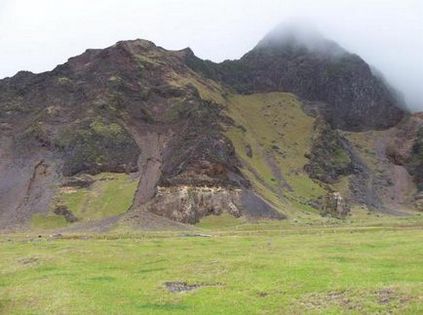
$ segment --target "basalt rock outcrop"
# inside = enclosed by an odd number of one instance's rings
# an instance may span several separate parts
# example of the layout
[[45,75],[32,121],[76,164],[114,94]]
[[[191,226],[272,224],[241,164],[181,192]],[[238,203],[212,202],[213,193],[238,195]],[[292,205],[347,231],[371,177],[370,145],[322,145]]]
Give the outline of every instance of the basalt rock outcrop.
[[305,165],[305,169],[310,176],[325,183],[332,183],[338,180],[342,176],[347,176],[357,172],[357,164],[350,151],[347,140],[340,135],[337,131],[323,122],[317,122],[315,128],[315,135],[311,152],[309,155],[310,164]]
[[323,199],[321,213],[325,216],[332,216],[338,218],[342,218],[346,217],[350,210],[344,199],[339,192],[332,192],[325,195]]

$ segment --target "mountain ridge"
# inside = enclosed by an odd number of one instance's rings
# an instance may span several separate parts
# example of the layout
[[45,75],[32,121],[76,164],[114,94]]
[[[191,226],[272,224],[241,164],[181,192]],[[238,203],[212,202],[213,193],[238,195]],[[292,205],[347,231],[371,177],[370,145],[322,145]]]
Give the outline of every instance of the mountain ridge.
[[[261,44],[237,61],[227,61],[217,64],[197,58],[190,48],[170,52],[147,40],[120,41],[105,49],[90,49],[50,71],[39,74],[20,72],[13,77],[0,80],[0,173],[0,227],[26,226],[36,214],[49,218],[62,215],[84,221],[90,217],[89,195],[105,201],[107,187],[130,182],[132,200],[126,199],[105,216],[124,215],[126,222],[135,222],[149,213],[185,223],[197,223],[202,217],[227,212],[235,216],[280,219],[319,213],[324,194],[340,190],[351,205],[363,205],[379,211],[396,208],[413,208],[422,165],[418,143],[421,121],[407,112],[383,82],[373,75],[370,68],[361,58],[349,54],[346,63],[352,62],[339,74],[326,72],[335,57],[318,57],[300,47],[300,55],[296,50],[285,52],[270,46],[270,59],[265,59],[269,51],[256,51]],[[408,188],[398,194],[404,197],[399,204],[392,204],[389,185],[396,177],[388,170],[394,166]],[[395,140],[407,138],[411,145],[400,154],[387,140],[387,133]],[[375,142],[362,152],[361,135],[367,133]],[[310,66],[308,73],[301,70],[308,67],[299,65],[298,60]],[[108,209],[107,205],[99,202],[98,209]],[[282,84],[284,80],[294,82],[292,86]]]

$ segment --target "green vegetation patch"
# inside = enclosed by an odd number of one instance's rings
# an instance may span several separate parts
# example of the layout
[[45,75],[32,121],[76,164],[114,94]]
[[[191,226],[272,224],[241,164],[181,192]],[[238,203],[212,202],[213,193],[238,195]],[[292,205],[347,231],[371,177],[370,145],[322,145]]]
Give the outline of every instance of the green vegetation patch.
[[232,229],[244,224],[246,221],[245,217],[241,217],[237,218],[227,213],[223,213],[220,215],[210,215],[205,217],[201,219],[199,223],[195,225],[200,228],[213,229],[213,228],[217,229]]
[[87,188],[71,187],[63,187],[59,195],[56,200],[56,204],[60,204],[66,206],[78,219],[83,221],[87,220],[96,219],[118,215],[126,212],[132,204],[133,199],[138,183],[137,179],[128,174],[112,173],[102,173],[92,177],[96,181]]
[[35,229],[53,229],[63,227],[67,225],[68,224],[64,217],[62,216],[55,215],[51,214],[36,214],[32,216],[31,221],[31,227]]

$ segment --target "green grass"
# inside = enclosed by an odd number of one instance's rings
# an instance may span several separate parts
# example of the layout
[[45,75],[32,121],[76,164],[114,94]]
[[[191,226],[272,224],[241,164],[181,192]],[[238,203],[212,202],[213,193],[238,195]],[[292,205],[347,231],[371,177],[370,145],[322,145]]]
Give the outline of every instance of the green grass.
[[212,228],[227,229],[231,229],[235,228],[239,226],[245,225],[246,221],[245,217],[243,217],[237,218],[227,213],[221,213],[223,214],[217,216],[215,215],[205,216],[207,217],[202,218],[200,222],[196,224],[197,227],[202,228],[208,229]]
[[[310,151],[313,132],[314,119],[303,112],[301,103],[294,95],[287,93],[266,93],[264,94],[242,95],[234,95],[230,97],[226,109],[228,114],[234,121],[234,127],[230,128],[226,133],[234,145],[237,153],[244,165],[242,170],[245,176],[250,180],[257,191],[266,199],[285,212],[289,213],[294,208],[306,209],[306,211],[316,212],[306,205],[306,201],[319,197],[325,193],[319,185],[312,181],[304,171],[304,165],[309,162],[304,155]],[[279,179],[275,169],[279,170],[285,180],[292,189],[292,192],[283,188],[283,180]],[[252,157],[247,156],[246,148],[247,144],[251,147],[253,153]],[[270,166],[269,158],[275,162]]]
[[[31,241],[27,236],[14,235],[1,237],[0,244],[0,314],[276,314],[368,314],[372,313],[419,314],[423,313],[423,247],[423,222],[421,217],[409,218],[380,218],[372,217],[366,226],[351,223],[339,224],[297,225],[286,222],[263,222],[255,224],[221,216],[220,220],[234,225],[218,229],[219,222],[204,221],[202,232],[213,235],[209,238],[181,237],[182,232],[162,232],[98,235],[69,235],[63,239],[36,238]],[[202,286],[192,292],[169,293],[163,284],[168,281],[179,281]]]
[[45,215],[41,214],[37,214],[32,216],[31,221],[31,227],[35,229],[52,229],[66,226],[68,224],[63,216],[60,216],[51,214]]
[[88,188],[79,188],[63,189],[57,198],[57,202],[66,205],[78,219],[85,221],[85,220],[98,219],[121,214],[126,212],[132,203],[133,197],[137,187],[137,179],[131,177],[130,175],[117,173],[102,173],[94,176],[95,182]]

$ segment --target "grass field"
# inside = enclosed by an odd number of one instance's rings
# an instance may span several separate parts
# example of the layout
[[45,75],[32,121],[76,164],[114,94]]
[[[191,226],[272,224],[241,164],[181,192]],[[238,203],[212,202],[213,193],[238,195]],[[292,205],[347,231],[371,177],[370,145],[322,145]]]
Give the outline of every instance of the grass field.
[[[238,219],[211,217],[199,224],[199,231],[212,237],[192,237],[183,232],[118,232],[100,235],[65,235],[57,240],[46,235],[2,235],[0,245],[0,314],[268,314],[367,314],[372,313],[423,314],[423,221],[421,216],[391,219],[379,218],[364,225],[359,222],[342,223],[298,224],[286,222],[265,222],[254,224]],[[170,285],[176,292],[171,292],[166,286],[166,282],[182,282]]]

